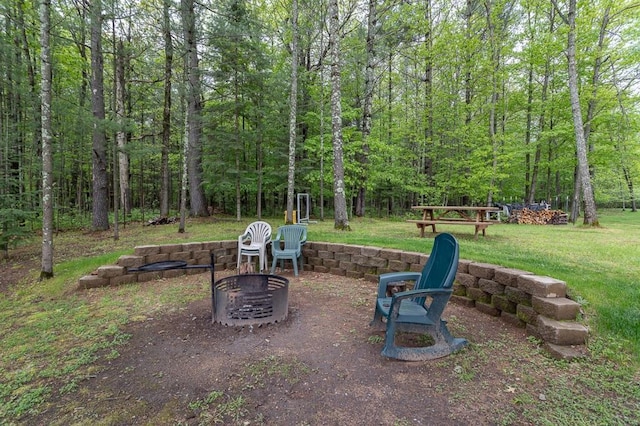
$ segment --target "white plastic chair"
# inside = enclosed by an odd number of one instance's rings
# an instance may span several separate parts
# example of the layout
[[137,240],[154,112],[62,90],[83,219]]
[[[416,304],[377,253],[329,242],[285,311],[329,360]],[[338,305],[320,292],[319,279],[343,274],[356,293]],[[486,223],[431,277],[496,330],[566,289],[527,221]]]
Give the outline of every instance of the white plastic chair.
[[260,271],[267,269],[266,247],[271,241],[272,228],[269,224],[263,221],[258,221],[250,224],[246,229],[244,233],[238,237],[238,244],[237,267],[239,270],[241,264],[242,256],[247,256],[250,263],[252,256],[259,256],[259,267]]

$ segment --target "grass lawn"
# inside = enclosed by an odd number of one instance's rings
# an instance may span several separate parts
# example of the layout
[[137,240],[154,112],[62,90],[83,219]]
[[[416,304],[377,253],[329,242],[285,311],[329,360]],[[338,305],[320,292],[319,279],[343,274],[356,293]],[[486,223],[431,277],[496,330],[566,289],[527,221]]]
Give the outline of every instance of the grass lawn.
[[[567,283],[570,297],[582,304],[588,324],[596,335],[612,340],[632,353],[635,360],[640,361],[640,212],[604,210],[599,212],[600,228],[589,228],[573,224],[552,226],[503,224],[488,227],[486,237],[474,238],[472,226],[439,226],[438,231],[452,232],[460,242],[460,258],[520,269],[562,280]],[[212,221],[208,219],[189,222],[185,234],[177,234],[177,225],[146,227],[135,224],[120,228],[120,239],[85,237],[93,239],[90,249],[85,250],[82,257],[71,259],[75,253],[63,255],[70,260],[59,264],[53,269],[56,276],[42,291],[61,291],[74,285],[78,277],[90,272],[99,266],[112,263],[122,254],[130,254],[135,246],[140,245],[187,241],[235,240],[252,219],[246,219],[240,223],[229,219]],[[309,225],[308,240],[377,246],[428,253],[434,241],[429,232],[421,239],[417,228],[403,219],[352,219],[350,233],[333,230],[333,221],[329,218]],[[79,238],[76,233],[64,233],[55,238],[62,243]],[[265,219],[275,228],[282,223],[282,217]]]
[[[582,304],[588,324],[596,334],[609,338],[616,342],[616,347],[623,346],[633,353],[636,360],[640,360],[640,213],[616,211],[602,211],[600,215],[601,227],[597,228],[569,225],[548,226],[503,224],[489,227],[486,237],[473,238],[473,227],[439,225],[438,231],[454,232],[460,243],[460,258],[520,269],[562,280],[567,283],[570,297]],[[352,220],[353,233],[345,233],[333,230],[330,223],[309,225],[309,239],[388,247],[421,252],[429,252],[433,240],[427,231],[426,238],[420,238],[416,227],[401,220],[391,221],[363,220]]]
[[[169,294],[147,295],[137,286],[125,286],[106,293],[100,299],[88,300],[74,292],[78,278],[103,265],[113,264],[120,255],[132,253],[134,247],[139,245],[218,240],[235,240],[252,219],[247,219],[240,223],[229,219],[208,219],[188,221],[186,233],[177,234],[177,224],[152,227],[133,224],[120,227],[120,238],[116,241],[107,233],[60,232],[55,238],[55,278],[45,282],[37,282],[39,270],[32,271],[28,278],[0,295],[0,424],[12,424],[12,419],[34,412],[55,392],[63,394],[74,392],[83,378],[91,374],[97,360],[118,357],[119,348],[127,343],[128,336],[121,331],[124,325],[135,320],[135,313],[170,310],[201,297],[201,292],[173,290]],[[640,391],[637,383],[640,360],[640,214],[627,211],[599,211],[601,227],[592,229],[579,226],[494,225],[488,228],[486,237],[474,238],[472,226],[440,226],[439,231],[451,231],[460,241],[460,258],[520,269],[566,281],[572,298],[583,305],[584,321],[592,330],[588,345],[592,357],[575,369],[580,385],[602,389],[609,397],[562,394],[566,387],[559,383],[557,393],[559,411],[554,414],[533,410],[529,416],[540,419],[539,424],[593,424],[588,420],[576,423],[576,419],[588,419],[585,407],[600,407],[600,424],[622,424],[614,414],[622,406],[640,408]],[[431,249],[433,237],[420,238],[417,227],[399,218],[394,220],[368,219],[352,219],[350,232],[334,231],[332,219],[309,225],[308,240],[386,247],[426,253]],[[274,228],[281,224],[283,218],[267,218]],[[30,253],[38,253],[39,241],[33,240]],[[568,368],[567,364],[558,363],[559,370]],[[18,261],[12,268],[23,267]]]

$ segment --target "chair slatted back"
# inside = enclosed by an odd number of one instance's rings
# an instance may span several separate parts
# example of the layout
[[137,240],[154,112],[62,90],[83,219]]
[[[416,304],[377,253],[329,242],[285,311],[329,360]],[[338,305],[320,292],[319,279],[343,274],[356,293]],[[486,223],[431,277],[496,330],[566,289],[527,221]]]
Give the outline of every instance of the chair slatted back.
[[271,234],[272,230],[270,225],[266,222],[262,221],[258,221],[250,224],[246,229],[245,234],[249,234],[252,243],[264,243],[270,241]]
[[295,250],[300,249],[301,243],[303,241],[306,239],[306,227],[301,225],[287,225],[279,227],[278,231],[284,244],[284,249],[293,249]]
[[[440,288],[451,288],[455,279],[459,258],[459,245],[456,239],[451,234],[443,233],[438,235],[435,239],[433,248],[427,262],[422,271],[420,280],[416,285],[415,289]],[[416,300],[419,304],[424,304],[425,297]]]

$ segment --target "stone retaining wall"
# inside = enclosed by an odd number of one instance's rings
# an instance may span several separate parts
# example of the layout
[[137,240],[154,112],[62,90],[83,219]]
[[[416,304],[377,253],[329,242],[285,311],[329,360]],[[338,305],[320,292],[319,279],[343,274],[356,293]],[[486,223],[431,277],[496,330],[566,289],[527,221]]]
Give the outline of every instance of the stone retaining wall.
[[[528,333],[543,341],[548,352],[558,358],[568,359],[583,355],[588,329],[576,321],[580,310],[580,305],[566,297],[566,283],[553,278],[490,264],[460,260],[452,300],[468,307],[473,307],[486,314],[498,317],[509,323],[519,327],[525,327]],[[186,274],[208,272],[207,268],[177,269],[154,272],[136,272],[128,271],[148,263],[170,260],[184,260],[189,265],[209,265],[212,253],[215,260],[215,270],[236,269],[237,240],[212,242],[141,246],[135,247],[133,255],[120,256],[116,265],[102,266],[92,274],[79,279],[79,288],[84,289],[97,287],[149,281],[161,278],[170,278]],[[304,270],[338,275],[375,282],[382,273],[402,271],[421,271],[428,258],[427,254],[364,246],[314,242],[307,242],[303,248]]]

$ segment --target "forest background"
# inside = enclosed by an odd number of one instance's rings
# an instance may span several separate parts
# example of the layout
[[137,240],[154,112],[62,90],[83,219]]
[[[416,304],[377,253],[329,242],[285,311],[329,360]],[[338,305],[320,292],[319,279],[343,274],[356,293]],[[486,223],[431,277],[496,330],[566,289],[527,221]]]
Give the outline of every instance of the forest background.
[[218,212],[238,217],[291,214],[293,193],[310,193],[314,216],[324,218],[325,209],[338,216],[403,215],[413,204],[483,204],[547,201],[555,208],[566,210],[574,222],[592,196],[599,206],[636,206],[634,184],[640,176],[638,101],[640,70],[639,6],[634,1],[478,0],[455,1],[343,0],[273,0],[175,1],[69,0],[51,1],[0,0],[0,243],[4,250],[34,228],[23,224],[43,222],[43,273],[51,262],[46,252],[53,227],[91,223],[93,229],[104,230],[140,211],[166,218],[180,212],[202,217]]

